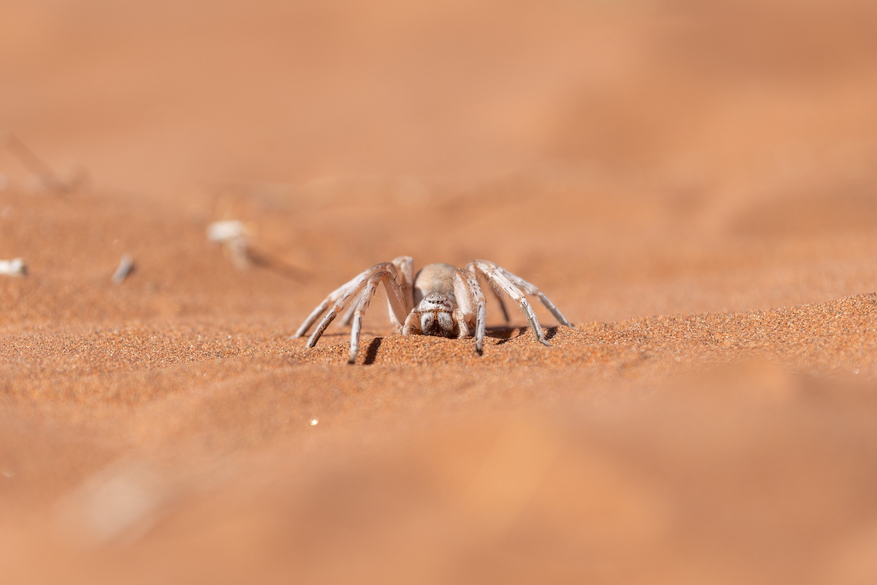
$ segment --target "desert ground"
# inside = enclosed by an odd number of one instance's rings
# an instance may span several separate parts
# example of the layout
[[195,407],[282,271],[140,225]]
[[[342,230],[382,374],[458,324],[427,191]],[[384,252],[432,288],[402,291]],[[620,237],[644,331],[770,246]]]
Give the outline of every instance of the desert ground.
[[[401,0],[260,2],[8,0],[0,8],[0,259],[24,258],[28,275],[0,277],[0,582],[12,584],[283,583],[368,583],[869,584],[877,582],[877,6],[868,0],[585,0],[406,2]],[[515,305],[508,324],[489,297],[484,355],[476,355],[472,340],[399,335],[391,329],[382,290],[367,313],[358,363],[348,366],[349,329],[332,326],[314,349],[291,335],[325,295],[373,263],[411,255],[417,265],[488,258],[540,287],[576,326],[562,327],[537,305],[551,347],[539,345]],[[234,219],[248,226],[249,267],[238,269],[225,249],[206,240],[209,224]],[[135,268],[120,284],[110,279],[125,253]]]

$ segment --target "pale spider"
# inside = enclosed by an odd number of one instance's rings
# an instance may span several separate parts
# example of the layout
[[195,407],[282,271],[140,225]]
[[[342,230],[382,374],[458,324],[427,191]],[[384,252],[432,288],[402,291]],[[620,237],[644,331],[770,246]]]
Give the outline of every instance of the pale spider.
[[389,302],[390,318],[403,335],[428,335],[455,338],[464,338],[474,334],[476,351],[480,356],[484,347],[486,302],[477,276],[486,278],[500,304],[507,323],[509,316],[499,290],[503,292],[520,305],[538,341],[545,345],[549,345],[536,316],[525,295],[535,295],[561,324],[572,327],[570,323],[552,302],[535,286],[491,262],[483,260],[471,260],[465,269],[459,269],[449,264],[437,263],[426,265],[415,276],[412,257],[401,256],[390,262],[385,262],[374,265],[331,293],[307,318],[297,331],[294,337],[303,337],[317,319],[329,309],[306,344],[308,348],[314,347],[328,326],[353,298],[342,319],[342,325],[352,323],[349,363],[354,363],[358,353],[362,319],[379,284],[384,284]]

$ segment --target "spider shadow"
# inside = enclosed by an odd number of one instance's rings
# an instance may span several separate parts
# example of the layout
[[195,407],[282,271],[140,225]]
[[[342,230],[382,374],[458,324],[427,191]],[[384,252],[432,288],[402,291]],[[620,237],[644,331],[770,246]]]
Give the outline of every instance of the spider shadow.
[[[520,327],[498,326],[485,328],[485,336],[494,339],[499,339],[495,345],[502,345],[527,333],[531,329],[527,326]],[[557,334],[558,326],[544,328],[545,338],[550,341]]]
[[[503,326],[499,327],[490,327],[485,329],[485,336],[494,339],[500,339],[495,345],[501,345],[525,334],[529,331],[529,327],[514,327]],[[369,343],[364,355],[363,365],[374,365],[377,355],[383,342],[384,337],[375,337]],[[556,334],[559,327],[555,327],[545,328],[545,334],[546,340],[551,340]]]
[[381,337],[375,337],[369,344],[366,350],[366,353],[364,358],[363,365],[370,365],[374,364],[377,354],[379,349],[382,344],[383,338]]

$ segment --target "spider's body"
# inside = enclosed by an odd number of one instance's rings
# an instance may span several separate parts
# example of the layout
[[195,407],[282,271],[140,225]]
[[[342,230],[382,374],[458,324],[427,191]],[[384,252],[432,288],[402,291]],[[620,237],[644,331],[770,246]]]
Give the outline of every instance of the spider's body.
[[463,338],[474,334],[476,351],[482,353],[485,328],[485,299],[477,276],[488,279],[508,322],[508,315],[500,290],[519,304],[538,340],[545,345],[549,345],[525,294],[536,296],[562,325],[571,326],[569,322],[545,295],[534,286],[491,262],[480,260],[469,261],[466,269],[459,269],[449,264],[437,263],[427,265],[414,276],[412,257],[402,256],[390,262],[376,264],[330,294],[309,316],[295,334],[300,338],[329,309],[307,343],[307,347],[314,347],[331,322],[347,307],[342,324],[352,323],[349,363],[354,363],[358,350],[362,319],[379,284],[383,282],[387,292],[391,319],[404,336],[417,334],[457,338]]
[[454,290],[454,276],[457,269],[450,264],[435,263],[426,266],[417,273],[414,283],[413,302],[416,307],[415,311],[419,314],[419,321],[420,331],[425,335],[439,336],[453,338],[460,336],[459,325],[453,320],[453,313],[457,308],[457,302]]

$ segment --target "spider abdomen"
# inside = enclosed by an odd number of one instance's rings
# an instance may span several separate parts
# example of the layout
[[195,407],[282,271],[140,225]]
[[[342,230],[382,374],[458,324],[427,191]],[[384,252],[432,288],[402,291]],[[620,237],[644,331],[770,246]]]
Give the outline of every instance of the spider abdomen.
[[440,293],[448,297],[456,304],[456,300],[454,290],[454,277],[456,269],[454,266],[444,263],[433,263],[426,266],[419,271],[415,277],[414,286],[414,302],[415,306],[419,305],[423,299],[431,293]]

